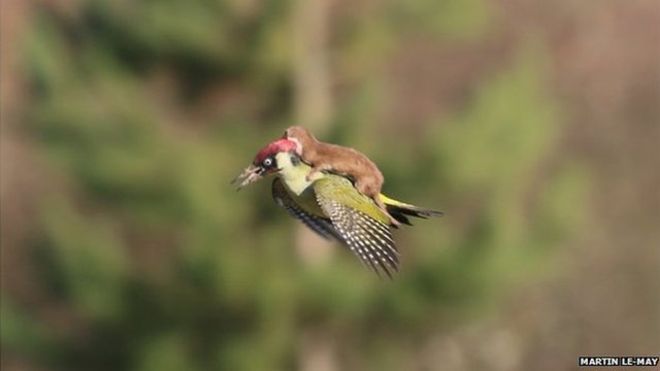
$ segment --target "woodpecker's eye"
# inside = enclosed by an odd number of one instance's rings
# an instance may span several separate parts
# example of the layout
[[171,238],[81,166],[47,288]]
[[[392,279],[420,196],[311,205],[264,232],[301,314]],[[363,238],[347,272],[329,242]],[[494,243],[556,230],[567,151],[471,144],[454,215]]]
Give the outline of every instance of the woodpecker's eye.
[[269,157],[263,160],[262,165],[267,168],[272,166],[274,161],[273,160],[273,159]]

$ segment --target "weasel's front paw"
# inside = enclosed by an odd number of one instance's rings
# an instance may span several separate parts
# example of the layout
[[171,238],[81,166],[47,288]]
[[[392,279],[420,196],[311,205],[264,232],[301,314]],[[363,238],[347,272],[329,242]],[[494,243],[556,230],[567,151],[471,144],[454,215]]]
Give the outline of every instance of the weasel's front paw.
[[321,171],[315,169],[313,170],[312,170],[305,176],[306,181],[312,181],[315,176]]

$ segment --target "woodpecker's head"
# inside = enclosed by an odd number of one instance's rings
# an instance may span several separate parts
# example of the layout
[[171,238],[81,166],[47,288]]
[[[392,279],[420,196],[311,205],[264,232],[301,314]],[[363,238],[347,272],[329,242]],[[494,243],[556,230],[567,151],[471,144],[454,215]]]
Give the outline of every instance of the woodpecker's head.
[[281,170],[278,166],[277,159],[277,154],[282,153],[295,152],[296,148],[296,143],[285,138],[282,138],[270,143],[258,152],[251,165],[246,168],[243,172],[232,181],[232,184],[240,181],[238,187],[239,189],[247,185],[255,182],[270,174],[275,173]]

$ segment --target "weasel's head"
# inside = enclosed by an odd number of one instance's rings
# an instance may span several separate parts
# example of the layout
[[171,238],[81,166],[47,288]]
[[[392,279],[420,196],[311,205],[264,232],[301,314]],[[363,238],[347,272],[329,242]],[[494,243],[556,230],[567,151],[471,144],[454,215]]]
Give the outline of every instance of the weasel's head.
[[288,139],[296,143],[296,153],[301,156],[304,147],[312,144],[316,139],[307,129],[301,126],[291,126],[285,130],[284,134],[282,138]]

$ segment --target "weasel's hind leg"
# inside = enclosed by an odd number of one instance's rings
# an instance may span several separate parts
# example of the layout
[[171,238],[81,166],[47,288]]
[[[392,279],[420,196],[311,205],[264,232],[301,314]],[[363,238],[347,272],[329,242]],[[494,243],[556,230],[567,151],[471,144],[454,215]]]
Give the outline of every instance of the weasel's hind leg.
[[380,186],[376,187],[375,184],[371,184],[360,180],[357,180],[355,184],[356,189],[361,193],[371,198],[374,202],[388,217],[391,225],[397,228],[402,224],[394,218],[387,210],[386,206],[383,202],[380,197]]
[[372,197],[372,198],[376,204],[388,217],[390,221],[390,223],[393,227],[397,228],[402,224],[397,220],[387,211],[387,207],[386,206],[380,198],[378,194],[376,197]]

